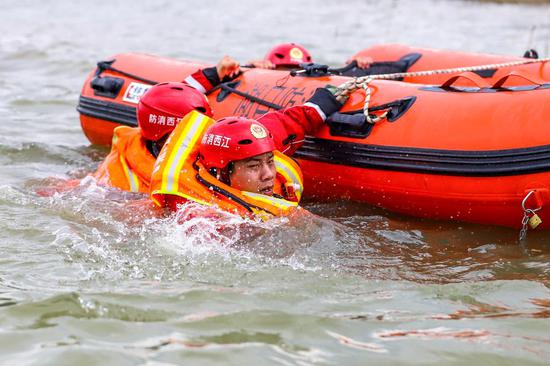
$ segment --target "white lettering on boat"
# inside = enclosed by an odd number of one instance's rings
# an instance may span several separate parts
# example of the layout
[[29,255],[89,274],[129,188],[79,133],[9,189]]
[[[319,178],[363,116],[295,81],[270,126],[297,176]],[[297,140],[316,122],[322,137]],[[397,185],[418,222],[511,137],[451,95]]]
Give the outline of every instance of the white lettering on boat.
[[142,95],[153,86],[149,85],[140,83],[132,82],[127,88],[124,94],[123,101],[124,101],[137,104]]

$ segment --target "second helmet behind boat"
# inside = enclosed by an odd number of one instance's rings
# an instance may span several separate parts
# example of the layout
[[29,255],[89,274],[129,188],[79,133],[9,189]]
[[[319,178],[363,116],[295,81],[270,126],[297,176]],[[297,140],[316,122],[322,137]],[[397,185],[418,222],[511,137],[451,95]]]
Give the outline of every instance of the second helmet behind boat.
[[297,66],[303,63],[308,63],[312,62],[312,58],[308,50],[301,46],[297,44],[293,43],[284,43],[278,45],[274,47],[266,54],[265,58],[271,62],[277,67],[284,66]]
[[157,141],[173,131],[179,121],[187,114],[193,110],[197,111],[211,117],[213,113],[208,101],[205,95],[199,91],[185,83],[173,82],[156,84],[142,96],[138,104],[137,111],[138,126],[141,128],[142,136],[147,140]]

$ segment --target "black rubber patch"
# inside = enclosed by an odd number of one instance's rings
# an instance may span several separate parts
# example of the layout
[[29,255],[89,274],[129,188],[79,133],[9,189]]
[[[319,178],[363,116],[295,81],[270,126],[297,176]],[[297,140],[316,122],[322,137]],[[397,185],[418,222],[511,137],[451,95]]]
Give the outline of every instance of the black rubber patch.
[[76,109],[81,114],[95,118],[118,123],[132,127],[137,127],[136,108],[111,102],[109,102],[81,96],[79,99],[79,103]]

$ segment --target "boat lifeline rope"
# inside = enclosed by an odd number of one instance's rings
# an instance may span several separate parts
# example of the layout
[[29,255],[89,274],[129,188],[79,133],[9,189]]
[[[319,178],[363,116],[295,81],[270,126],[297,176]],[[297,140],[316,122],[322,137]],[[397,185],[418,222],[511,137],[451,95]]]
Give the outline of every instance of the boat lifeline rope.
[[384,119],[389,111],[387,110],[380,115],[371,117],[368,112],[371,95],[369,84],[374,80],[392,80],[407,77],[426,76],[442,74],[459,73],[471,71],[477,71],[502,68],[526,64],[549,62],[550,58],[545,58],[541,59],[528,59],[503,63],[481,65],[475,66],[454,68],[409,72],[371,75],[354,78],[336,87],[334,94],[339,101],[344,101],[350,93],[360,88],[365,89],[365,101],[363,110],[367,122],[374,124]]
[[99,77],[103,71],[107,70],[118,73],[124,76],[129,77],[147,84],[154,85],[159,83],[153,80],[143,78],[139,76],[123,71],[112,66],[116,59],[106,61],[101,61],[97,63],[97,68],[95,74],[96,77]]

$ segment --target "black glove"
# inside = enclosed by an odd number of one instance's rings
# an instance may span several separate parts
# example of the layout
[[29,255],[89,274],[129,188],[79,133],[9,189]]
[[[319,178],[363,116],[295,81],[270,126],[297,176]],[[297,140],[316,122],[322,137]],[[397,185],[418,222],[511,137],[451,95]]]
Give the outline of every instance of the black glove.
[[242,71],[238,73],[232,77],[226,76],[221,80],[219,78],[218,72],[216,66],[212,67],[204,68],[202,71],[205,76],[208,80],[214,87],[217,86],[222,83],[228,82],[235,79],[236,78],[241,75]]
[[218,75],[217,71],[216,66],[205,68],[202,71],[204,75],[208,80],[213,87],[214,87],[220,84],[221,82]]
[[328,116],[336,112],[342,108],[343,104],[337,100],[333,93],[332,93],[326,88],[317,88],[314,93],[311,97],[307,102],[315,104],[321,109],[326,116]]

